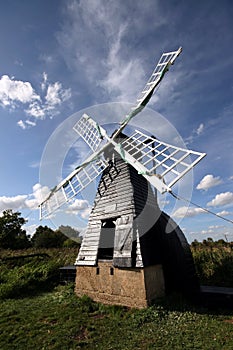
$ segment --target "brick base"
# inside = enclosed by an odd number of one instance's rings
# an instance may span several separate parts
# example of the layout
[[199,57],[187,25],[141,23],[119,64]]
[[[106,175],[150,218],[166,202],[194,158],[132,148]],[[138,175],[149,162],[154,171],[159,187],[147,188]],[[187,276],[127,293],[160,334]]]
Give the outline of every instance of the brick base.
[[130,307],[141,308],[147,307],[154,300],[160,297],[164,296],[165,291],[163,273],[161,265],[156,265],[143,268],[116,268],[112,266],[112,261],[99,261],[97,266],[93,267],[87,266],[77,266],[75,292],[78,296],[87,295],[95,301],[107,304],[122,305]]

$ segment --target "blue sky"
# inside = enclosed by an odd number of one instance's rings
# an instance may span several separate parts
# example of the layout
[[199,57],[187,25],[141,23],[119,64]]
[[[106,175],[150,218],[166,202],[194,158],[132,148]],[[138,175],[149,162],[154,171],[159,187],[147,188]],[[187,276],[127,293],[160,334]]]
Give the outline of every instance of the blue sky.
[[[206,157],[194,168],[192,190],[192,201],[233,221],[233,117],[233,47],[233,1],[193,1],[129,0],[125,1],[85,0],[81,1],[45,0],[23,1],[10,0],[0,3],[0,42],[1,46],[0,67],[0,160],[1,164],[0,199],[0,210],[11,208],[19,211],[28,218],[27,231],[33,233],[38,224],[51,224],[47,221],[39,222],[37,206],[43,184],[39,184],[40,162],[47,143],[59,125],[76,112],[88,110],[91,106],[114,102],[135,103],[136,98],[153,69],[162,52],[177,50],[182,45],[183,51],[163,81],[160,88],[151,101],[149,107],[160,114],[166,121],[162,134],[166,134],[168,124],[178,132],[188,148],[208,153]],[[179,202],[179,207],[174,207],[173,199],[167,196],[164,210],[171,213],[184,231],[189,241],[211,237],[215,239],[226,238],[233,241],[233,225],[191,206],[187,211],[187,203]],[[70,151],[65,165],[72,156],[81,159],[82,148],[76,145],[74,153]],[[73,211],[76,215],[79,209],[85,212],[85,199],[80,199]],[[104,121],[110,123],[117,121],[110,116]],[[175,140],[168,133],[166,140],[171,143]],[[186,197],[191,197],[189,187]],[[66,142],[60,136],[59,143]]]

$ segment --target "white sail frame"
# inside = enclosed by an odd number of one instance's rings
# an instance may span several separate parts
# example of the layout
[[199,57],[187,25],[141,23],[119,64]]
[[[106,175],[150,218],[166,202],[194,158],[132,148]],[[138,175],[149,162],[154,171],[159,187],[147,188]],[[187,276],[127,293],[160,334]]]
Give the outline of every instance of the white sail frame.
[[50,215],[56,210],[69,201],[82,191],[101,174],[107,168],[108,164],[104,159],[99,158],[91,161],[87,164],[76,169],[70,175],[51,191],[49,195],[40,205],[40,219],[44,219]]
[[162,193],[171,191],[171,187],[196,165],[200,160],[206,156],[207,154],[178,147],[177,147],[161,141],[152,136],[149,136],[138,130],[134,130],[136,131],[129,137],[125,139],[119,144],[115,148],[121,156],[133,166],[137,170],[158,190]]

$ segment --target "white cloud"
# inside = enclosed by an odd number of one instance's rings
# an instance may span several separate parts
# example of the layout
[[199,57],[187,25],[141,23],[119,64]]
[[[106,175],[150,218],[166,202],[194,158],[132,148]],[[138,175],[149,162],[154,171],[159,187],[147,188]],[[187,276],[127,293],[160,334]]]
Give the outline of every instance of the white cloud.
[[172,216],[176,217],[175,218],[192,217],[197,216],[197,215],[205,213],[205,211],[203,209],[199,208],[189,208],[185,206],[178,208],[173,214]]
[[209,174],[203,178],[197,186],[196,188],[200,190],[207,190],[212,187],[216,186],[222,183],[222,179],[221,181],[220,177],[214,177],[213,175]]
[[21,120],[20,119],[17,123],[17,125],[23,129],[24,131],[26,128],[26,127],[25,123]]
[[[140,43],[140,39],[145,41],[146,33],[140,29],[147,28],[148,18],[151,17],[151,4],[156,11],[153,12],[153,21],[150,21],[150,30],[148,30],[148,36],[151,32],[152,28],[159,27],[165,24],[166,20],[161,15],[156,1],[147,1],[143,6],[138,2],[132,2],[125,6],[116,1],[102,1],[83,0],[69,2],[66,8],[66,14],[61,31],[57,33],[57,39],[60,46],[60,51],[69,70],[76,73],[77,80],[89,88],[91,93],[90,85],[95,88],[95,99],[111,100],[128,102],[135,101],[139,93],[146,81],[148,72],[145,72],[147,65],[147,60],[150,52],[143,50],[142,46],[135,44],[135,37],[137,37],[136,42]],[[127,16],[130,11],[137,12],[141,14],[135,18]],[[154,43],[153,47],[148,45],[154,56],[156,51]],[[157,43],[159,53],[162,48]],[[152,66],[149,70],[153,70],[153,63]],[[133,35],[132,39],[128,35]]]
[[[229,238],[229,241],[231,241],[233,236],[233,231],[231,227],[222,225],[216,225],[214,226],[210,226],[201,230],[194,232],[189,232],[189,235],[193,236],[197,236],[194,238],[196,238],[200,241],[206,238],[210,237],[214,239],[214,240],[225,239],[225,240],[228,239],[226,236],[230,237]],[[193,240],[194,237],[191,239]]]
[[87,200],[77,199],[76,199],[70,204],[69,205],[67,209],[66,208],[66,213],[71,214],[77,215],[79,214],[82,218],[86,219],[89,216],[91,209]]
[[45,97],[45,99],[48,105],[52,107],[52,106],[59,105],[61,103],[60,92],[62,90],[61,85],[60,83],[56,82],[54,84],[50,84],[47,89],[47,93]]
[[216,229],[214,230],[218,229],[223,228],[226,226],[220,225],[211,225],[210,224],[209,229]]
[[194,129],[189,137],[188,137],[184,140],[188,143],[192,143],[196,137],[200,136],[203,133],[204,129],[204,125],[203,123],[199,123],[201,124],[196,128],[198,129]]
[[215,207],[218,206],[222,206],[230,204],[233,204],[233,193],[231,192],[227,192],[223,193],[217,194],[213,200],[207,203],[207,206],[211,206]]
[[204,234],[212,234],[214,231],[211,229],[207,229],[209,230],[201,230],[201,232],[199,233]]
[[41,84],[41,88],[43,92],[44,91],[46,87],[48,78],[47,74],[44,72],[43,73],[43,80]]
[[217,213],[217,215],[222,216],[227,216],[231,214],[231,213],[225,210],[222,211]]
[[202,134],[204,130],[204,125],[202,122],[197,129],[196,132],[197,136],[198,135]]
[[44,119],[45,115],[46,115],[46,111],[42,105],[40,103],[36,102],[32,102],[26,110],[25,108],[25,113],[32,117],[36,118],[37,119]]
[[26,234],[32,236],[33,236],[33,235],[35,232],[38,225],[34,224],[33,225],[29,225],[29,226],[26,225],[22,227],[25,231],[26,229]]
[[145,73],[143,69],[142,62],[137,58],[128,59],[123,57],[122,52],[121,41],[127,25],[121,25],[118,33],[109,48],[108,56],[106,62],[107,73],[102,81],[101,79],[100,85],[106,90],[110,97],[115,100],[128,101],[135,101],[140,89],[143,88],[142,83],[145,78]]
[[48,187],[46,186],[42,186],[38,183],[33,186],[33,192],[27,198],[25,202],[26,207],[32,210],[34,210],[38,209],[38,206],[49,193],[50,191]]
[[44,186],[43,188],[40,184],[35,184],[33,187],[33,191],[31,194],[27,195],[18,195],[9,197],[5,196],[0,197],[0,212],[1,212],[8,209],[16,210],[16,211],[24,209],[37,210],[38,210],[38,206],[45,197],[49,192],[49,191],[48,187]]
[[36,120],[40,119],[45,119],[46,116],[52,117],[59,113],[57,109],[61,104],[71,98],[71,89],[63,89],[61,82],[48,83],[48,76],[44,71],[43,76],[43,80],[41,84],[41,89],[43,93],[41,96],[34,90],[30,82],[19,81],[9,77],[8,75],[3,75],[0,79],[0,105],[11,110],[15,110],[23,107],[24,112],[29,116],[34,118],[35,120],[27,120],[25,121],[21,119],[17,122],[18,126],[24,130],[28,127],[36,126]]
[[49,117],[53,117],[54,115],[58,114],[57,107],[60,105],[64,102],[71,98],[71,88],[65,89],[62,88],[62,84],[60,82],[56,82],[53,84],[49,84],[47,83],[48,79],[47,75],[44,71],[43,76],[43,80],[41,86],[45,94],[44,98],[46,103],[42,103],[37,101],[32,102],[29,106],[25,111],[28,115],[33,117],[36,119],[43,119],[48,115]]
[[7,75],[3,75],[0,80],[0,102],[1,102],[3,106],[8,106],[12,108],[15,108],[17,102],[20,102],[24,104],[36,100],[40,100],[40,96],[36,94],[32,86],[29,82],[26,82],[15,80]]
[[31,126],[36,126],[36,123],[32,121],[28,120],[26,120],[25,123]]
[[8,209],[16,210],[20,210],[25,208],[25,202],[27,198],[27,195],[17,195],[15,196],[10,197],[4,196],[0,197],[0,210],[1,212]]

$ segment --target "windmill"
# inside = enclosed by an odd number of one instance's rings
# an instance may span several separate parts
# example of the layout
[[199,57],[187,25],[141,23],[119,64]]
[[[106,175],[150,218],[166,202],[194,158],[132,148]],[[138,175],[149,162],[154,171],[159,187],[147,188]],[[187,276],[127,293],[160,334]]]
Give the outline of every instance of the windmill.
[[[74,129],[90,148],[93,153],[59,184],[53,188],[48,196],[40,205],[40,219],[46,218],[63,205],[70,201],[96,179],[100,179],[93,207],[90,215],[86,232],[76,262],[77,267],[76,280],[76,291],[78,295],[87,294],[95,300],[107,303],[144,307],[157,297],[163,295],[164,289],[169,290],[180,284],[181,289],[195,289],[198,285],[195,275],[191,254],[186,239],[177,225],[164,213],[159,208],[157,201],[156,191],[163,193],[172,193],[172,187],[206,155],[206,154],[176,147],[161,141],[152,135],[147,134],[140,130],[134,130],[131,136],[124,135],[123,131],[130,121],[146,106],[157,87],[182,50],[180,47],[177,51],[163,53],[151,76],[137,100],[136,106],[128,113],[110,137],[104,128],[86,114],[74,125]],[[152,217],[153,225],[147,225]],[[170,233],[166,234],[167,225]]]

